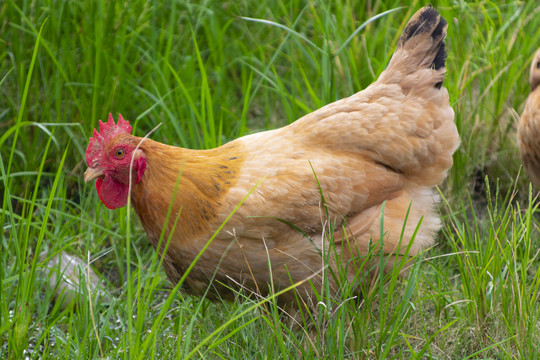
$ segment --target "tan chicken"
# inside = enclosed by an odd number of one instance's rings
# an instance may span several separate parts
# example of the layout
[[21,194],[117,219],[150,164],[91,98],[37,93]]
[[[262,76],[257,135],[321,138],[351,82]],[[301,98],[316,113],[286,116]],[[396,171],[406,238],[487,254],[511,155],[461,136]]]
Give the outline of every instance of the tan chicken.
[[[100,133],[95,131],[87,149],[86,158],[89,167],[84,176],[86,182],[95,179],[98,194],[103,203],[111,209],[125,206],[129,196],[130,163],[133,159],[131,196],[132,204],[152,244],[162,253],[168,238],[163,266],[170,280],[176,283],[221,225],[226,223],[213,239],[185,280],[184,288],[201,295],[211,285],[210,293],[226,299],[234,299],[234,289],[245,288],[263,295],[269,294],[269,283],[279,290],[310,277],[315,289],[321,288],[321,271],[326,261],[333,270],[340,261],[348,271],[348,281],[356,285],[372,272],[367,267],[360,269],[371,242],[375,244],[382,240],[385,254],[402,253],[409,244],[419,222],[423,219],[410,250],[411,256],[433,244],[440,222],[435,206],[439,198],[433,188],[445,179],[459,140],[447,91],[442,85],[445,74],[445,42],[447,23],[431,6],[419,10],[407,24],[387,68],[371,86],[356,94],[328,105],[282,128],[245,136],[212,150],[192,150],[175,147],[131,135],[131,125],[121,117],[116,125],[110,115],[108,123],[100,123]],[[308,305],[313,301],[313,288],[305,281],[295,290]],[[277,299],[282,306],[291,305],[296,299],[291,291]],[[380,239],[380,218],[384,201],[384,239]],[[340,285],[334,277],[329,276],[330,288],[335,293]],[[401,243],[402,250],[398,247],[409,206],[411,207]],[[330,237],[335,240],[335,250],[330,250]],[[163,231],[171,201],[171,215]],[[330,224],[336,230],[329,236]],[[165,240],[159,245],[162,232]]]
[[518,144],[524,166],[532,181],[536,186],[540,186],[540,85],[540,48],[536,53],[531,64],[529,81],[531,91],[527,99],[524,110],[521,116],[518,127]]

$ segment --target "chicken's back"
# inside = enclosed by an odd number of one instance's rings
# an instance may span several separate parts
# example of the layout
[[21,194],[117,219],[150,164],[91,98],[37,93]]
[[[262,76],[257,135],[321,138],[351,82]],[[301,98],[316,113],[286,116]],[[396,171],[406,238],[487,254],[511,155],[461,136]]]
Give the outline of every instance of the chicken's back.
[[299,138],[309,144],[317,144],[330,150],[345,151],[362,154],[373,161],[393,169],[420,185],[433,186],[441,183],[452,164],[452,156],[459,143],[459,136],[454,121],[454,113],[449,104],[448,91],[441,85],[445,72],[444,60],[446,56],[444,41],[447,23],[432,7],[427,7],[416,13],[405,29],[391,60],[387,68],[372,85],[356,94],[328,105],[306,116],[292,124],[289,128]]
[[530,177],[532,183],[540,187],[540,87],[539,87],[529,95],[526,105],[521,117],[518,129],[518,143],[523,164]]

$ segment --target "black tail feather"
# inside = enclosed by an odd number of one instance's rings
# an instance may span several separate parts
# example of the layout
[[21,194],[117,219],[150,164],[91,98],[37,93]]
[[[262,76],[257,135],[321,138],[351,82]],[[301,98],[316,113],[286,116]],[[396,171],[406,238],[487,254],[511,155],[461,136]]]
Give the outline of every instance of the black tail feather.
[[[403,47],[406,43],[417,35],[428,33],[433,40],[432,54],[435,54],[431,63],[430,67],[436,70],[438,70],[445,67],[445,61],[447,56],[445,42],[447,22],[430,4],[415,13],[405,28],[398,42],[398,47]],[[436,87],[440,88],[443,83],[437,83]]]

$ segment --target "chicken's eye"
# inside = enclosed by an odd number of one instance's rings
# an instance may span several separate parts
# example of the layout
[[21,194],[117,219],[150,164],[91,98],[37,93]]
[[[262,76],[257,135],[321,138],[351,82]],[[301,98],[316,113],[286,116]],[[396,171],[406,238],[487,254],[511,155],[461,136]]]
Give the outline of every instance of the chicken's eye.
[[537,61],[536,68],[539,69],[540,69],[540,60],[538,63]]
[[124,157],[125,153],[123,148],[118,148],[115,152],[115,157],[118,159],[122,159]]

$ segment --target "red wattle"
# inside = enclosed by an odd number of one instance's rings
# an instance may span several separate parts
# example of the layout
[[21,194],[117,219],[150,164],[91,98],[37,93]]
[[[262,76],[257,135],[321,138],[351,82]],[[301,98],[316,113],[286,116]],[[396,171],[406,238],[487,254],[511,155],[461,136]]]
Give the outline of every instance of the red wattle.
[[96,180],[96,188],[98,196],[105,206],[110,209],[114,209],[122,207],[127,204],[128,188],[127,186],[119,182],[110,176],[106,176],[104,181],[101,177]]

